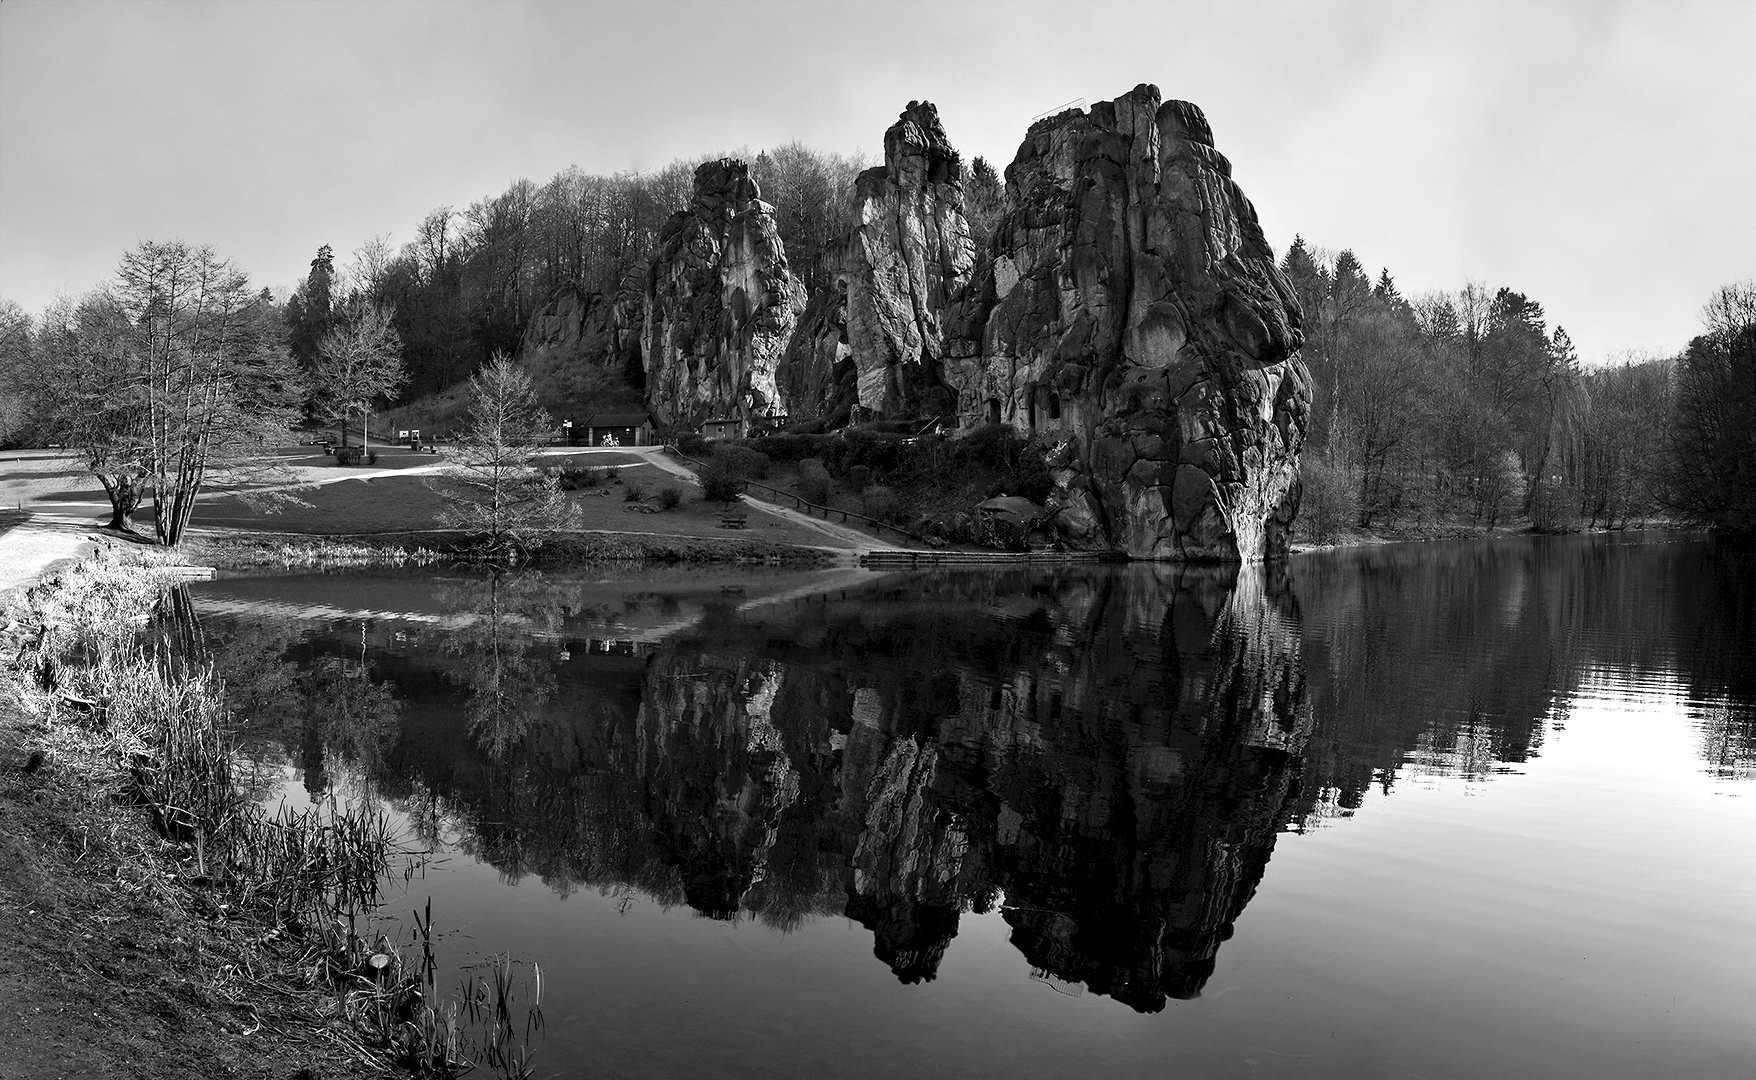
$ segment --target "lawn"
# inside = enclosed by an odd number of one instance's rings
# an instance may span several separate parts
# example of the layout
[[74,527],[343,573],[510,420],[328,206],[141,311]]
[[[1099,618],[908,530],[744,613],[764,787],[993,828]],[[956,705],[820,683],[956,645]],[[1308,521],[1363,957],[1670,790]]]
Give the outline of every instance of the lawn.
[[[308,506],[287,505],[257,511],[231,495],[204,497],[196,507],[192,523],[197,526],[325,535],[418,531],[438,528],[442,502],[432,486],[449,482],[437,476],[407,477],[389,476],[332,483],[292,493]],[[754,510],[747,512],[748,527],[738,531],[719,527],[725,508],[702,500],[699,489],[649,464],[619,466],[620,481],[568,493],[579,512],[580,529],[722,539],[740,538],[816,546],[826,542],[819,533]],[[678,507],[670,511],[657,510],[657,493],[668,486],[683,495]],[[626,500],[626,491],[638,484],[646,494],[638,503]]]

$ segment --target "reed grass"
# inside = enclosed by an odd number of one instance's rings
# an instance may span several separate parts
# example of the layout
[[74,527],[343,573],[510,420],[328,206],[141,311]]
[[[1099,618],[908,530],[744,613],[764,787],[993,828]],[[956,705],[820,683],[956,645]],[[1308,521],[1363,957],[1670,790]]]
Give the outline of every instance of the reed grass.
[[423,1077],[455,1077],[476,1069],[501,1077],[532,1077],[531,1045],[541,1030],[541,969],[502,958],[469,975],[448,999],[438,993],[430,900],[404,943],[371,932],[397,861],[411,879],[422,852],[404,850],[382,810],[340,804],[333,796],[307,809],[266,809],[247,798],[240,784],[223,681],[199,655],[201,637],[175,571],[162,557],[102,552],[28,591],[0,616],[0,655],[16,696],[60,727],[75,729],[110,762],[98,772],[125,798],[146,808],[156,831],[177,851],[190,851],[194,871],[189,884],[225,895],[231,915],[264,928],[255,944],[278,947],[278,969],[230,966],[216,978],[241,987],[296,982],[331,996],[332,1035],[373,1059]]

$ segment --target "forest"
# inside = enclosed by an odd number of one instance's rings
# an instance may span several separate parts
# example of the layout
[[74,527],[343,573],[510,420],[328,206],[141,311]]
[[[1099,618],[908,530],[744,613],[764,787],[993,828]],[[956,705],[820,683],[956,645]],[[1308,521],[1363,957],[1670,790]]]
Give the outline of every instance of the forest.
[[[1304,308],[1304,359],[1314,376],[1313,420],[1302,458],[1303,503],[1297,532],[1307,544],[1364,536],[1443,535],[1459,530],[1617,528],[1654,519],[1749,530],[1756,522],[1756,448],[1756,286],[1744,282],[1720,288],[1703,309],[1703,332],[1670,356],[1625,356],[1603,365],[1583,365],[1563,328],[1551,323],[1539,300],[1508,287],[1466,282],[1459,289],[1404,296],[1387,268],[1373,277],[1351,250],[1322,248],[1297,237],[1280,261]],[[461,385],[499,353],[516,356],[531,315],[561,288],[632,301],[641,295],[660,228],[689,198],[692,172],[701,159],[678,160],[656,171],[596,176],[571,167],[541,184],[523,179],[465,208],[434,208],[400,247],[376,237],[339,266],[330,246],[322,246],[289,296],[262,291],[251,320],[278,322],[287,355],[304,380],[306,419],[418,401]],[[743,156],[775,213],[790,268],[812,292],[830,287],[833,251],[854,222],[854,178],[869,163],[794,143]],[[102,305],[95,294],[34,316],[0,300],[0,376],[10,388],[0,406],[0,440],[12,445],[58,441],[26,377]],[[400,378],[339,388],[322,343],[339,335],[400,347]],[[978,156],[964,174],[964,200],[979,259],[1004,206],[1005,184],[994,166]],[[640,401],[642,373],[637,365],[590,374],[606,407]]]

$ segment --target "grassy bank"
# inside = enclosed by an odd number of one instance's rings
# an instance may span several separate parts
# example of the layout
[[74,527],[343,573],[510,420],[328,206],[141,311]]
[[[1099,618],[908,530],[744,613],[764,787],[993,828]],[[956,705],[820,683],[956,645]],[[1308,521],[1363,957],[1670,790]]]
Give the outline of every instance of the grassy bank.
[[401,854],[380,813],[329,804],[304,813],[268,812],[248,798],[238,780],[222,686],[189,645],[195,635],[168,559],[150,552],[102,553],[33,587],[4,611],[0,633],[0,1013],[9,1023],[0,1044],[0,1075],[285,1077],[367,1075],[398,1069],[445,1077],[469,1058],[518,1076],[523,1062],[495,1024],[473,1023],[440,1000],[425,921],[421,941],[391,942],[374,920],[380,885]]
[[[470,560],[475,549],[472,540],[461,533],[432,530],[418,532],[325,536],[207,529],[189,540],[186,553],[193,562],[230,569],[268,568],[303,569],[420,565]],[[544,569],[568,569],[607,564],[692,565],[764,565],[802,568],[827,565],[836,561],[836,554],[819,548],[755,538],[717,538],[647,533],[580,532],[557,535],[532,552],[524,565]]]

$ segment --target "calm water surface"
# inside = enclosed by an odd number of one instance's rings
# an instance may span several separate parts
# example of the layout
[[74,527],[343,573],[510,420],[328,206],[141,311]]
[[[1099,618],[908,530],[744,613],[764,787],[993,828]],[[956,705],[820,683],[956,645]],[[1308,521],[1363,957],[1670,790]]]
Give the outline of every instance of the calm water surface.
[[1647,537],[1514,539],[1301,556],[1279,569],[1080,568],[877,575],[861,572],[488,577],[425,573],[236,578],[194,586],[195,607],[253,731],[266,786],[378,800],[443,854],[391,910],[433,901],[451,966],[501,952],[541,960],[547,972],[541,1075],[644,1077],[1749,1077],[1756,1034],[1756,563],[1699,539]]

